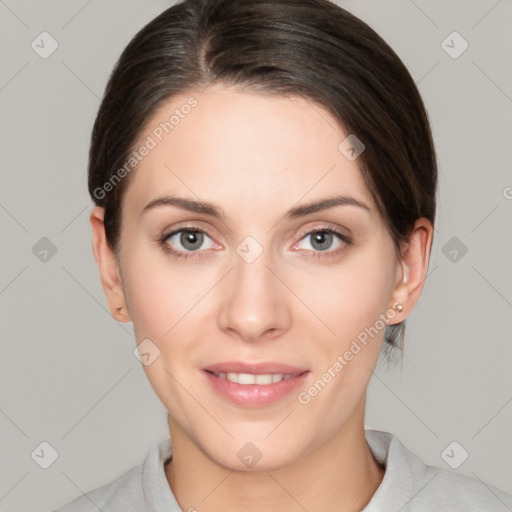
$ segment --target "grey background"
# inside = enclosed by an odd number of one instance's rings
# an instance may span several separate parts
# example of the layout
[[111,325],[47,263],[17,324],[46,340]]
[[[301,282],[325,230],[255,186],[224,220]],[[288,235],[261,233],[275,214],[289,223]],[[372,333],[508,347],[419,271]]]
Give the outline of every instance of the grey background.
[[[132,355],[135,344],[130,325],[116,323],[108,313],[92,251],[88,214],[92,205],[86,190],[86,165],[90,131],[108,75],[124,46],[140,27],[173,3],[160,0],[130,2],[118,0],[36,1],[0,0],[0,50],[1,168],[0,217],[2,231],[0,289],[1,340],[0,369],[0,511],[47,511],[90,489],[109,482],[144,459],[152,444],[167,435],[166,412],[147,381],[139,361]],[[440,164],[439,210],[429,275],[421,301],[408,319],[404,368],[378,366],[369,389],[367,426],[392,432],[425,462],[450,469],[440,454],[455,440],[470,456],[456,471],[512,492],[512,343],[512,273],[511,269],[512,195],[511,151],[512,130],[511,1],[350,0],[337,2],[370,24],[399,54],[418,84],[430,115]],[[30,46],[42,31],[48,31],[60,46],[51,56],[43,60]],[[469,43],[469,48],[455,60],[440,45],[455,30]],[[42,469],[31,455],[46,440],[59,454],[49,469]],[[58,252],[43,262],[31,251],[43,236],[51,240]],[[463,453],[456,447],[455,460]]]

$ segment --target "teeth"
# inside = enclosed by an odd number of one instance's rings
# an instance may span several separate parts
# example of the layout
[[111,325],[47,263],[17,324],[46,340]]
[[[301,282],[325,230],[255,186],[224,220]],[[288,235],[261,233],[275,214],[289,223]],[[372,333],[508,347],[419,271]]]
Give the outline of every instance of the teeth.
[[267,385],[291,378],[294,375],[288,374],[265,374],[259,375],[239,373],[222,373],[224,372],[216,373],[214,372],[215,375],[220,378],[226,378],[231,382],[240,384],[245,385]]
[[274,374],[272,375],[268,374],[266,375],[256,375],[256,384],[262,385],[266,385],[270,384],[274,382],[278,382],[282,379],[282,375],[278,374]]

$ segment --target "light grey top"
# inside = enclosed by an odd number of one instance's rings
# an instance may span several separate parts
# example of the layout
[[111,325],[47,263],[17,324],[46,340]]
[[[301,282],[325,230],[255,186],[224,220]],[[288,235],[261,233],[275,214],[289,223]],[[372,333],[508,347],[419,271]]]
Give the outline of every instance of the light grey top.
[[[456,474],[450,470],[441,469],[427,465],[403,446],[401,442],[392,434],[375,430],[365,430],[366,437],[371,450],[377,460],[386,465],[385,475],[380,485],[369,503],[361,512],[425,512],[429,511],[444,512],[512,512],[512,496],[480,481]],[[54,512],[152,512],[180,512],[181,510],[168,484],[164,470],[164,464],[172,455],[171,439],[167,438],[155,444],[150,451],[144,463],[129,470],[110,483],[90,491]]]

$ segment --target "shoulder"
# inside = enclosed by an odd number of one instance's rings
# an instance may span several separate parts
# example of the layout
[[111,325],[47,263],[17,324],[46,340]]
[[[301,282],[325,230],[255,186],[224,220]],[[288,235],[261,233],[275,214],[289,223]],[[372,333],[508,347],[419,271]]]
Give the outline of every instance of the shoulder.
[[466,512],[487,511],[504,512],[512,510],[512,496],[480,480],[464,476],[449,470],[427,465],[409,450],[392,434],[369,429],[366,433],[368,443],[376,459],[386,465],[386,471],[382,482],[364,512],[372,512],[397,509],[403,512],[426,512],[430,511],[447,512],[462,510]]
[[418,493],[411,502],[421,510],[453,511],[458,507],[463,507],[464,511],[471,512],[491,511],[502,512],[512,511],[512,496],[482,481],[454,473],[448,470],[425,466],[428,468],[424,485],[424,489],[418,489]]
[[164,463],[172,456],[172,447],[171,442],[168,438],[155,443],[152,447],[143,464],[133,467],[111,482],[82,494],[67,504],[52,512],[89,512],[101,510],[103,512],[141,512],[145,510],[159,509],[158,505],[165,505],[165,509],[170,511],[179,510],[173,498],[164,473]]
[[52,512],[89,512],[95,510],[101,510],[107,512],[127,512],[133,510],[144,510],[142,482],[142,464],[130,469],[113,481],[95,489],[89,491],[74,499],[67,504]]

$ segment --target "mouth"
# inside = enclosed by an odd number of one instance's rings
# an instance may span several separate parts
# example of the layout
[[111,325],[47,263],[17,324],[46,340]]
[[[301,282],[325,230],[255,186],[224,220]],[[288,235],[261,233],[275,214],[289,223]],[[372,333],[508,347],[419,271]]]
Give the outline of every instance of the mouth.
[[292,378],[297,376],[299,374],[280,374],[282,373],[267,374],[234,373],[217,372],[209,372],[221,379],[226,379],[231,382],[243,385],[268,385]]
[[282,399],[303,384],[310,370],[274,363],[247,364],[235,362],[237,363],[223,363],[207,367],[202,370],[213,390],[222,398],[240,406],[252,408],[259,408],[268,406]]

